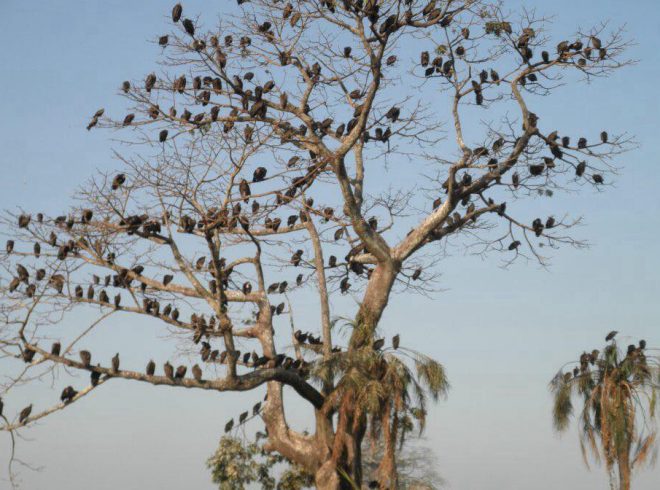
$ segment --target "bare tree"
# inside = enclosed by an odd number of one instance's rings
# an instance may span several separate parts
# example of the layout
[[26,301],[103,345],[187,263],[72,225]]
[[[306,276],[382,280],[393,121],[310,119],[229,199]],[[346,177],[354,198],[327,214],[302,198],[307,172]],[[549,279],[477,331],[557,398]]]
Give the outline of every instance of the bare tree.
[[[563,84],[604,77],[630,62],[622,58],[627,42],[620,31],[603,25],[557,40],[550,37],[548,20],[529,12],[507,12],[502,4],[487,1],[349,0],[239,1],[235,14],[204,30],[201,18],[177,5],[172,12],[173,32],[156,40],[163,49],[161,73],[122,83],[120,93],[130,106],[126,115],[113,119],[99,109],[88,125],[125,131],[122,173],[96,176],[81,188],[77,205],[60,216],[7,212],[4,221],[11,240],[3,257],[2,351],[6,361],[23,359],[27,365],[4,383],[4,392],[58,370],[89,371],[92,383],[85,388],[65,388],[60,405],[36,408],[2,427],[11,433],[77,401],[113,379],[234,393],[267,385],[267,401],[254,408],[267,429],[267,448],[313,474],[318,488],[332,489],[362,482],[361,446],[365,436],[380,439],[384,448],[377,472],[381,488],[396,488],[396,446],[405,433],[425,421],[427,397],[443,396],[449,386],[441,364],[378,336],[378,325],[393,292],[433,293],[436,261],[460,247],[477,254],[503,253],[505,265],[519,258],[547,263],[542,247],[583,246],[570,232],[579,219],[555,209],[534,217],[518,202],[541,196],[549,209],[553,192],[605,187],[616,169],[612,159],[633,144],[629,137],[598,130],[595,137],[570,137],[557,128],[563,121],[544,120],[534,109],[540,97],[550,97]],[[201,344],[201,360],[188,377],[186,366],[164,365],[164,372],[145,359],[146,371],[125,370],[119,359],[97,359],[85,341],[103,319],[127,313],[160,319],[165,329],[181,339],[184,351]],[[320,313],[316,329],[275,334],[278,315],[290,314],[303,289],[316,290]],[[291,387],[314,415],[314,433],[296,432],[286,420],[282,387]],[[72,310],[102,311],[93,323],[77,327],[67,320]],[[381,175],[389,166],[405,167],[415,183],[389,181]],[[341,346],[333,317],[346,317],[347,341]],[[343,294],[355,298],[353,311],[338,300]],[[226,426],[229,432],[249,417],[246,412]]]

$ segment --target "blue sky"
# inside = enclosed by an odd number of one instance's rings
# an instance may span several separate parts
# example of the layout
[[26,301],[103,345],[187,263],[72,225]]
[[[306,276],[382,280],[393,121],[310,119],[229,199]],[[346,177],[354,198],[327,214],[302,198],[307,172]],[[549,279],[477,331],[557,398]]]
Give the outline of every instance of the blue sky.
[[[387,335],[400,331],[407,345],[432,355],[446,366],[452,385],[449,399],[432,408],[426,436],[437,454],[440,471],[454,490],[607,488],[603,470],[596,467],[589,473],[581,463],[575,430],[560,438],[552,433],[547,383],[559,366],[583,350],[597,346],[608,331],[616,328],[633,341],[645,337],[651,345],[660,345],[660,259],[657,252],[660,235],[660,171],[658,134],[660,115],[656,86],[659,79],[660,4],[649,0],[635,0],[634,8],[622,9],[621,2],[609,0],[512,1],[554,16],[561,31],[567,32],[605,20],[625,25],[637,44],[629,53],[640,62],[604,81],[563,90],[562,96],[538,107],[570,128],[588,124],[633,133],[641,147],[619,159],[623,169],[614,186],[601,194],[589,188],[569,201],[586,219],[578,234],[592,242],[590,250],[559,250],[547,271],[531,263],[502,270],[497,256],[486,260],[459,254],[439,264],[444,291],[429,298],[416,297],[394,298],[382,324]],[[98,107],[120,110],[122,103],[115,95],[122,80],[136,78],[149,71],[160,49],[146,41],[166,31],[170,1],[72,1],[62,2],[4,0],[0,20],[0,63],[2,74],[0,137],[0,209],[67,209],[73,192],[95,169],[108,170],[117,167],[110,150],[120,148],[107,131],[84,131],[89,117]],[[28,432],[29,440],[21,444],[21,458],[45,468],[40,472],[21,472],[26,488],[114,489],[139,487],[144,489],[213,488],[203,463],[215,446],[225,421],[259,398],[257,394],[234,396],[155,388],[116,381]],[[97,336],[99,343],[134,337],[133,324],[120,322]],[[212,19],[221,12],[201,1],[187,1],[184,8]],[[639,474],[636,489],[656,489],[660,468]],[[148,324],[129,349],[137,352],[159,333]],[[31,394],[44,406],[53,396],[44,388]],[[5,460],[9,443],[0,437],[0,462]],[[301,319],[312,318],[313,306],[301,310]]]

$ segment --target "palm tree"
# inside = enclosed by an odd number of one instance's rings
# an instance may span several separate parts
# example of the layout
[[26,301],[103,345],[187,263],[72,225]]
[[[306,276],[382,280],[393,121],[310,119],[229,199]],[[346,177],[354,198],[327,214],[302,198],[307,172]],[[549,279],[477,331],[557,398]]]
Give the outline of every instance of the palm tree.
[[[585,463],[588,467],[588,456],[589,452],[596,462],[605,461],[612,487],[616,488],[617,474],[619,490],[630,490],[631,471],[638,466],[651,462],[657,434],[654,418],[658,391],[660,387],[660,364],[658,356],[649,355],[644,339],[637,345],[629,345],[625,352],[619,349],[614,338],[617,332],[611,332],[606,339],[608,343],[602,351],[583,352],[577,362],[566,364],[549,383],[554,397],[553,415],[554,427],[559,432],[567,430],[573,411],[573,396],[581,398],[583,405],[579,418],[580,443]],[[564,372],[565,367],[575,364],[573,371]]]

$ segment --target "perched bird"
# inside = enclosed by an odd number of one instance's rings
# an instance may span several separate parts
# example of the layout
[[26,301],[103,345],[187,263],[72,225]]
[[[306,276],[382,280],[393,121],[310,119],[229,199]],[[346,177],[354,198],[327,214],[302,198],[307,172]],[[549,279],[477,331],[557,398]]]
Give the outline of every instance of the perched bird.
[[253,176],[253,182],[260,182],[264,180],[266,176],[267,172],[267,169],[263,167],[259,167],[254,171]]
[[374,341],[372,346],[374,350],[381,350],[385,343],[385,339],[376,339],[378,340]]
[[119,371],[120,361],[119,355],[117,352],[113,357],[111,361],[112,368],[113,372],[117,372]]
[[112,190],[116,190],[122,185],[125,183],[126,178],[125,174],[121,173],[115,176],[112,183]]
[[60,356],[61,346],[60,342],[54,342],[51,347],[51,354],[55,356]]
[[164,371],[165,375],[168,379],[173,380],[174,378],[174,369],[172,365],[171,365],[168,360],[164,365]]
[[232,429],[234,425],[234,420],[232,419],[228,422],[227,422],[224,428],[224,432],[227,433],[232,430]]
[[30,415],[32,411],[32,404],[30,404],[30,405],[26,407],[20,412],[19,417],[19,423],[23,424],[28,418]]
[[618,331],[615,331],[615,330],[608,333],[605,339],[606,341],[610,341],[614,339],[614,338],[618,333]]
[[400,338],[399,334],[396,334],[392,339],[392,346],[395,350],[399,348],[400,342]]
[[63,389],[62,393],[60,398],[63,403],[68,403],[79,393],[71,386],[67,386],[67,387]]
[[155,372],[155,364],[153,360],[150,360],[146,368],[146,374],[149,376],[153,376]]
[[180,20],[183,11],[182,7],[180,3],[178,3],[173,7],[172,14],[172,21],[176,23]]
[[91,363],[91,354],[88,350],[83,350],[79,352],[79,356],[82,362],[85,367],[90,367]]
[[177,367],[175,375],[175,379],[183,379],[185,376],[187,371],[187,367],[182,365],[181,365]]
[[194,23],[189,19],[187,18],[182,21],[183,26],[185,30],[190,36],[194,36],[195,32],[195,28]]
[[201,382],[202,380],[202,370],[198,364],[195,364],[192,369],[193,376],[196,381]]

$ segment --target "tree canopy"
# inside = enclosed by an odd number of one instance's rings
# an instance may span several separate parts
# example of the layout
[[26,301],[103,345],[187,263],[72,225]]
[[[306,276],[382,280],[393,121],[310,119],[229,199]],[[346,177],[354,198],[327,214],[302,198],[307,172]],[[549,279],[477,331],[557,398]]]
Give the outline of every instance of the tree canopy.
[[[614,158],[633,144],[629,136],[595,127],[573,136],[560,129],[563,121],[544,118],[534,107],[541,96],[560,101],[560,85],[604,77],[627,64],[623,31],[602,25],[559,38],[553,37],[549,20],[528,12],[509,12],[502,3],[478,0],[291,0],[240,0],[232,13],[212,25],[213,14],[201,16],[177,4],[172,11],[171,33],[159,37],[161,70],[117,84],[127,106],[125,115],[95,111],[87,127],[118,130],[131,149],[117,154],[123,168],[93,176],[79,191],[75,205],[61,213],[26,209],[4,214],[4,232],[10,236],[0,262],[3,272],[0,340],[4,362],[24,361],[2,393],[58,370],[89,371],[88,386],[66,386],[53,407],[28,407],[1,428],[12,433],[89,395],[108,381],[122,380],[181,388],[236,392],[267,386],[267,399],[226,423],[228,433],[253,416],[263,419],[267,436],[264,448],[313,474],[318,488],[340,488],[362,480],[361,447],[366,437],[384,443],[376,480],[381,488],[396,488],[396,448],[407,432],[424,427],[428,400],[444,396],[450,386],[441,363],[405,347],[405,335],[383,340],[377,327],[393,293],[433,293],[438,261],[460,247],[482,255],[502,254],[505,265],[523,257],[547,264],[544,250],[583,244],[571,234],[580,212],[553,208],[554,193],[606,188],[616,170]],[[161,368],[148,359],[98,359],[87,339],[102,321],[115,314],[160,320],[163,330],[180,340],[184,353],[199,349],[199,361],[192,366],[167,362]],[[282,387],[293,388],[316,422],[313,433],[296,432],[287,421]],[[292,316],[305,291],[316,293],[319,321],[308,329],[295,328]],[[526,201],[543,198],[544,214],[530,217]],[[337,330],[348,332],[344,343]]]

